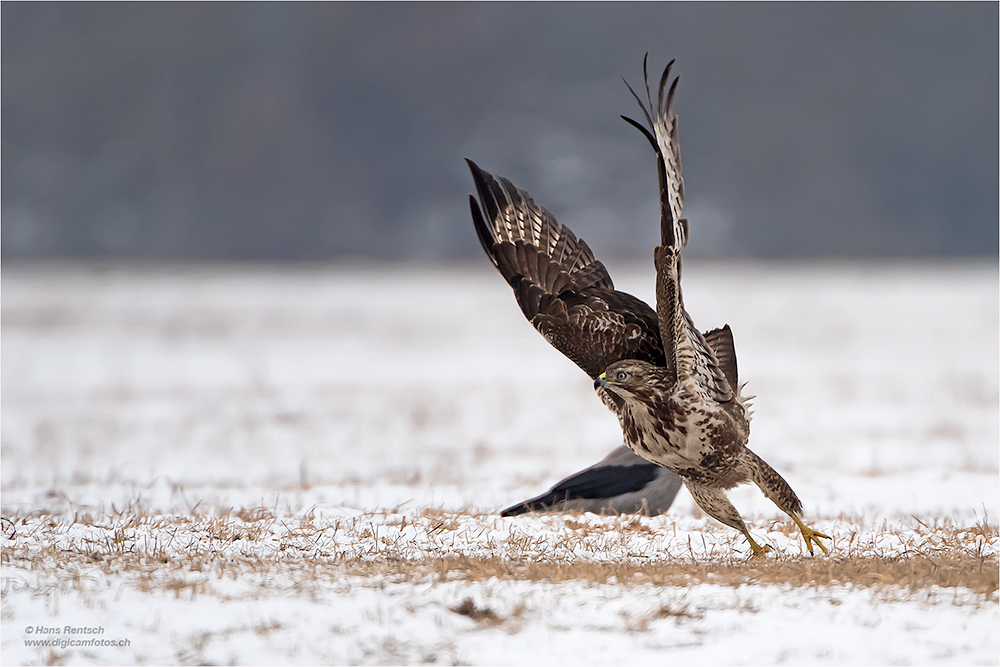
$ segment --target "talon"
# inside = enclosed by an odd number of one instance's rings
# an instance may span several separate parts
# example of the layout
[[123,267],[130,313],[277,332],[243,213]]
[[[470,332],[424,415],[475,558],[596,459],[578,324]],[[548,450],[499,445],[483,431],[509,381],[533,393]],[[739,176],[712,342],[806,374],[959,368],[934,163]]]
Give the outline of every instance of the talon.
[[748,533],[746,536],[752,549],[752,553],[750,557],[751,560],[766,558],[766,554],[772,550],[771,546],[766,544],[762,545],[758,544]]
[[810,553],[813,554],[812,543],[815,543],[824,553],[828,553],[828,549],[818,538],[832,539],[827,535],[811,529],[801,531],[805,540]]
[[792,515],[793,519],[800,529],[810,555],[813,555],[813,543],[818,546],[824,553],[828,553],[828,548],[821,542],[819,538],[828,539],[833,539],[829,536],[807,526],[796,516]]

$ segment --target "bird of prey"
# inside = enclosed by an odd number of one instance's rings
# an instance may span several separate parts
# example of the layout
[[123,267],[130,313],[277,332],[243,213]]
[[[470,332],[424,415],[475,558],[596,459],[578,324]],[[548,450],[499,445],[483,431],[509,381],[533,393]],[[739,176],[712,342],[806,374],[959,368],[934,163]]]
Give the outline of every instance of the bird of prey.
[[659,190],[661,244],[654,249],[656,310],[631,295],[616,291],[603,263],[597,261],[589,247],[529,196],[504,178],[497,179],[469,161],[479,199],[469,196],[473,221],[484,250],[511,288],[524,315],[549,342],[589,374],[602,401],[618,416],[627,447],[635,454],[680,476],[697,504],[712,517],[745,535],[756,558],[771,549],[756,542],[724,491],[751,481],[796,523],[811,554],[814,544],[827,551],[820,538],[831,539],[802,522],[802,503],[784,479],[746,446],[749,434],[749,402],[740,393],[734,342],[729,325],[701,334],[684,308],[681,290],[681,251],[688,241],[688,221],[682,217],[684,198],[677,118],[672,109],[679,78],[670,81],[671,60],[660,78],[656,106],[652,102],[645,59],[643,69],[648,107],[625,82],[645,115],[646,124],[621,116],[644,134],[655,152]]
[[544,494],[517,504],[502,511],[501,515],[507,517],[533,511],[559,511],[568,510],[587,511],[595,513],[657,515],[668,510],[682,484],[681,478],[667,469],[638,457],[626,445],[622,445],[596,464],[570,476],[558,483]]
[[[628,358],[639,358],[664,364],[655,311],[644,302],[628,294],[617,291],[603,264],[595,259],[589,247],[523,191],[504,178],[492,176],[467,159],[482,206],[470,194],[470,205],[476,232],[487,255],[511,287],[523,314],[545,338],[585,371],[592,381],[612,362]],[[674,473],[642,458],[623,445],[599,463],[559,482],[547,493],[508,508],[502,512],[505,517],[531,511],[574,509],[592,511],[663,513],[669,508],[682,482]]]

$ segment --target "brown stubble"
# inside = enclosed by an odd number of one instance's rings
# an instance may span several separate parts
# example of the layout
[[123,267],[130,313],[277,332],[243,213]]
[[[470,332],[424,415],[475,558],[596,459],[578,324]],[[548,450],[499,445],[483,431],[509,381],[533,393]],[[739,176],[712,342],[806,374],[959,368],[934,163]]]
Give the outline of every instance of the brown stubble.
[[[261,507],[199,515],[120,514],[95,518],[85,514],[65,517],[5,515],[2,563],[36,573],[40,585],[68,590],[78,588],[98,574],[124,579],[141,591],[169,591],[178,597],[211,594],[213,576],[264,582],[277,578],[291,581],[303,594],[314,595],[321,583],[351,577],[361,582],[426,582],[503,580],[539,582],[685,587],[701,583],[735,587],[752,584],[814,588],[847,585],[857,588],[887,588],[914,593],[931,587],[960,588],[994,599],[998,588],[997,527],[984,521],[972,526],[958,526],[947,520],[918,518],[904,530],[886,525],[872,529],[856,516],[828,519],[838,537],[830,556],[804,557],[792,548],[762,560],[746,561],[738,552],[741,537],[723,528],[705,530],[715,545],[698,551],[684,534],[667,539],[665,522],[641,517],[606,517],[570,513],[527,519],[535,528],[521,531],[522,519],[500,519],[488,514],[427,509],[405,516],[382,512],[337,519],[307,513],[296,517],[277,517],[271,509]],[[778,520],[769,529],[787,534],[794,545],[794,527]],[[666,548],[648,547],[656,537],[666,539]]]

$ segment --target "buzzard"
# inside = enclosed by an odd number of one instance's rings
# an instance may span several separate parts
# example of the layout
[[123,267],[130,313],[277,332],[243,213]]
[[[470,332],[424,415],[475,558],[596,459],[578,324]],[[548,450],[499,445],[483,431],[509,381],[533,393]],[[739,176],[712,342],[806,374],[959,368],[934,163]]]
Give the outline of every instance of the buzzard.
[[621,116],[643,134],[655,152],[660,198],[660,244],[654,251],[656,310],[632,296],[615,290],[608,272],[586,244],[523,191],[505,179],[493,177],[468,160],[479,198],[470,196],[472,219],[485,252],[510,286],[524,315],[553,346],[587,372],[603,402],[618,416],[627,447],[637,455],[680,476],[697,504],[710,516],[744,534],[756,558],[771,549],[754,541],[740,515],[726,497],[725,490],[751,481],[798,525],[810,554],[814,544],[827,551],[820,539],[831,538],[807,526],[801,519],[802,503],[784,479],[747,447],[750,415],[748,399],[741,395],[733,336],[728,325],[701,334],[684,308],[681,287],[681,252],[688,240],[688,221],[682,217],[684,195],[677,118],[672,109],[679,77],[670,80],[671,60],[660,77],[656,106],[652,103],[645,58],[643,71],[648,107],[626,82],[644,114],[646,124]]

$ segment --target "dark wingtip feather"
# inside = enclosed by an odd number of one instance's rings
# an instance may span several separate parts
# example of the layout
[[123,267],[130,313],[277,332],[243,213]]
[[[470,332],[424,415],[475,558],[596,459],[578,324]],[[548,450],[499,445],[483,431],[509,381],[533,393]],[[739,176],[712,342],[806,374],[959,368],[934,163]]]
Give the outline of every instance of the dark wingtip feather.
[[652,127],[652,119],[649,112],[637,94],[624,77],[622,79],[625,84],[630,92],[636,100],[638,104],[642,110],[649,126]]
[[483,249],[493,264],[497,267],[497,260],[493,251],[495,240],[491,230],[485,221],[475,196],[469,195],[471,212],[476,232]]
[[665,68],[660,80],[658,88],[657,109],[658,115],[662,115],[664,112],[663,95],[666,84],[669,78],[670,72],[675,60],[671,60]]
[[515,505],[505,509],[500,513],[502,517],[508,517],[515,516],[526,513],[534,510],[523,503],[521,504]]
[[476,163],[465,157],[470,169],[483,211],[483,217],[495,221],[501,209],[507,205],[508,193],[501,184],[497,182],[493,175],[480,168]]
[[671,85],[667,96],[666,105],[663,112],[668,115],[672,113],[674,97],[680,80],[679,74],[673,81]]
[[475,162],[468,158],[464,158],[471,171],[477,190],[481,190],[483,186],[487,186],[489,174],[479,167]]
[[655,138],[648,130],[648,129],[633,119],[622,115],[620,117],[643,133],[655,151],[659,151]]

